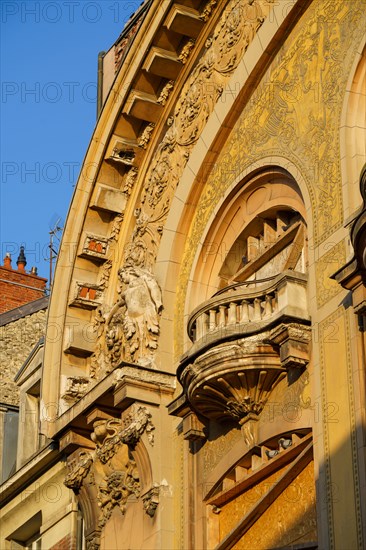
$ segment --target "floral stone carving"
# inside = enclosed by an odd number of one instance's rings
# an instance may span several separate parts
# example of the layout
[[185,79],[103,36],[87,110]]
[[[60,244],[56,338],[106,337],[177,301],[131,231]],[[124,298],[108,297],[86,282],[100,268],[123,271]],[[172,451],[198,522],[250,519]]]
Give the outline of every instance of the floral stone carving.
[[95,450],[78,450],[68,457],[67,463],[69,471],[65,478],[64,484],[76,493],[83,511],[86,527],[86,538],[91,537],[93,542],[93,549],[99,548],[100,532],[111,516],[113,511],[117,506],[122,514],[125,514],[130,498],[142,499],[145,512],[149,516],[153,517],[158,504],[159,486],[149,481],[150,488],[141,495],[141,481],[137,463],[134,459],[133,453],[143,434],[147,434],[148,442],[153,445],[153,432],[155,428],[151,421],[151,415],[146,407],[133,405],[130,410],[125,412],[122,419],[113,418],[106,420],[95,420],[91,437],[96,446]]
[[129,459],[123,470],[115,471],[103,479],[99,486],[98,497],[98,505],[101,509],[102,514],[98,523],[99,527],[103,527],[111,516],[114,507],[118,506],[123,515],[126,510],[127,499],[132,495],[139,496],[140,492],[140,486],[138,472],[135,461]]

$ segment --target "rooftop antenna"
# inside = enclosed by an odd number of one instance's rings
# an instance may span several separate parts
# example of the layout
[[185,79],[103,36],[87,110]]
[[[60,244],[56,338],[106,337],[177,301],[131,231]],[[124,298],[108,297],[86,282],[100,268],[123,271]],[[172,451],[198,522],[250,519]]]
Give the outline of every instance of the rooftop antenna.
[[60,226],[61,218],[58,218],[53,228],[49,232],[50,238],[48,247],[50,252],[49,259],[49,289],[51,292],[53,280],[53,263],[54,259],[56,259],[58,254],[58,250],[55,250],[55,246],[54,242],[55,238],[59,243],[60,241],[59,234],[63,229],[61,225]]

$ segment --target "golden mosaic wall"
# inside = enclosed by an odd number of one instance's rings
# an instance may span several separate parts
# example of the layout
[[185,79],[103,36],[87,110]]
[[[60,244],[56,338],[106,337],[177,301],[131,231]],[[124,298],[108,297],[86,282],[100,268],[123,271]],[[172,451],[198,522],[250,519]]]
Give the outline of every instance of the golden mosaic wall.
[[[354,59],[354,54],[364,32],[364,0],[348,2],[329,0],[316,0],[311,5],[292,32],[262,81],[243,110],[206,183],[200,198],[187,240],[179,279],[176,317],[176,335],[182,334],[182,322],[186,292],[195,254],[209,220],[220,201],[237,177],[255,163],[272,156],[281,157],[286,168],[286,158],[298,168],[306,183],[310,198],[313,217],[313,242],[316,247],[343,225],[339,134],[340,118],[346,86]],[[176,355],[182,352],[182,341],[178,335]]]

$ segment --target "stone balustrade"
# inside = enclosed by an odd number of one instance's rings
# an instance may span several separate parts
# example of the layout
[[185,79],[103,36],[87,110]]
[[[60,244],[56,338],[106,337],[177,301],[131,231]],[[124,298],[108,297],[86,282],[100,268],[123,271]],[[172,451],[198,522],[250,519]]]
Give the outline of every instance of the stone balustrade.
[[193,311],[189,318],[188,325],[188,334],[192,342],[198,344],[204,340],[210,340],[219,334],[224,335],[240,333],[247,334],[257,332],[267,326],[273,325],[281,317],[309,320],[307,307],[306,286],[307,277],[302,273],[291,271],[285,271],[277,276],[259,281],[248,281],[230,286],[220,291]]

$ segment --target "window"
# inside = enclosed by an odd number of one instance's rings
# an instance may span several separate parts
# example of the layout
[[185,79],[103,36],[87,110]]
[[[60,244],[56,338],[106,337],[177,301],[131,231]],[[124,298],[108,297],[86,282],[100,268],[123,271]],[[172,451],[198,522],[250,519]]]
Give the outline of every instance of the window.
[[18,407],[6,404],[0,404],[0,435],[2,431],[2,438],[0,438],[1,478],[1,482],[6,481],[9,477],[15,473],[16,469],[17,444],[19,408]]

